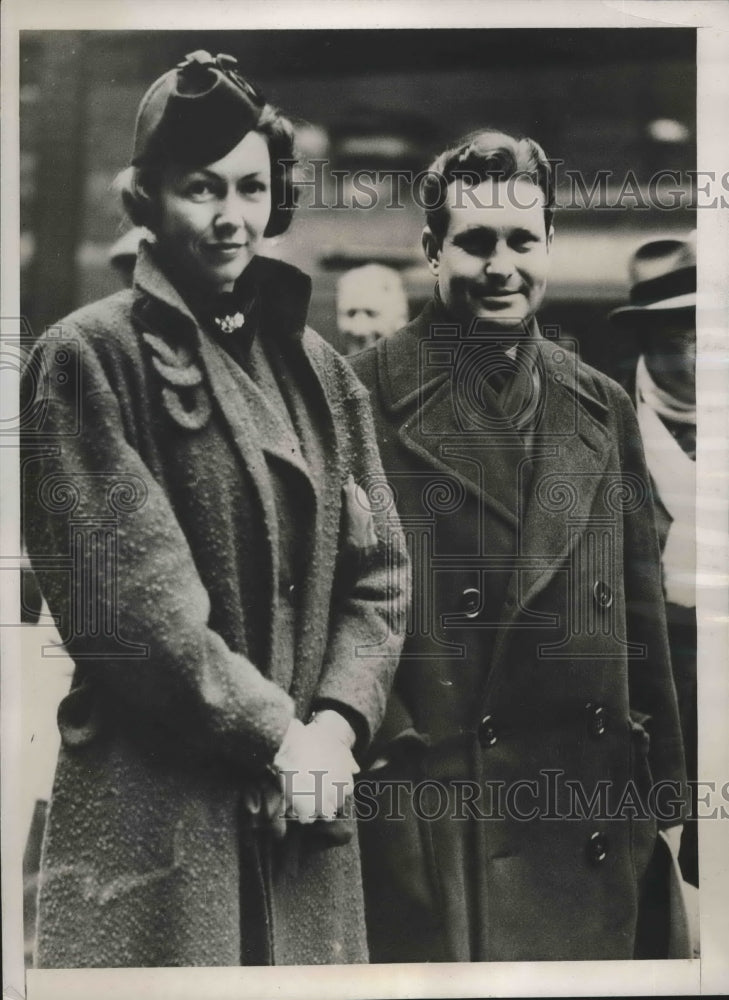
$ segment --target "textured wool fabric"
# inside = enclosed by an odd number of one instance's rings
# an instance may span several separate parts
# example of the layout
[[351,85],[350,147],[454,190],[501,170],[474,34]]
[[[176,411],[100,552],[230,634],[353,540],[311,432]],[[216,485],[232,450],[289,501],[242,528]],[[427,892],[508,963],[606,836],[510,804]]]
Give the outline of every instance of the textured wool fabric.
[[[273,353],[301,449],[301,459],[286,449],[275,418],[259,407],[254,384],[236,377],[234,364],[201,328],[143,245],[133,288],[75,312],[38,342],[26,375],[42,401],[23,438],[23,480],[27,550],[76,668],[71,692],[59,708],[61,747],[43,849],[36,962],[40,967],[214,965],[367,961],[357,837],[337,847],[319,831],[292,825],[282,844],[253,829],[242,807],[247,788],[260,782],[293,716],[305,720],[319,704],[342,704],[367,742],[380,723],[399,653],[408,581],[403,543],[394,511],[357,510],[370,526],[367,546],[353,543],[350,482],[382,477],[365,390],[337,354],[304,325],[310,282],[300,271],[273,261],[258,261],[263,329],[277,341]],[[280,532],[308,533],[307,573],[297,592],[281,586]],[[301,500],[300,523],[280,524],[269,461],[295,480]],[[296,655],[276,656],[281,632],[301,624],[284,645]]]

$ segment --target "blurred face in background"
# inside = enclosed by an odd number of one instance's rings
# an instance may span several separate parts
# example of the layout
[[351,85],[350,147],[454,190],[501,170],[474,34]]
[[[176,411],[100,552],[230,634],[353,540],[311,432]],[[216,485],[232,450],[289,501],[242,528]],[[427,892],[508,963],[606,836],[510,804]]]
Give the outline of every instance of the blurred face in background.
[[230,291],[234,283],[259,249],[271,212],[271,168],[268,143],[261,134],[251,131],[226,156],[211,164],[195,169],[171,166],[164,169],[158,195],[159,221],[154,231],[161,252],[183,279],[215,292]]
[[644,357],[649,373],[658,387],[684,404],[695,404],[696,398],[695,378],[696,356],[696,343],[695,316],[693,310],[687,310],[685,315],[678,314],[660,321],[652,318],[651,328],[641,334],[644,346]]
[[399,275],[387,268],[374,265],[354,269],[341,277],[337,291],[337,326],[343,342],[342,350],[345,355],[352,355],[373,345],[381,338],[390,336],[408,321],[407,302]]

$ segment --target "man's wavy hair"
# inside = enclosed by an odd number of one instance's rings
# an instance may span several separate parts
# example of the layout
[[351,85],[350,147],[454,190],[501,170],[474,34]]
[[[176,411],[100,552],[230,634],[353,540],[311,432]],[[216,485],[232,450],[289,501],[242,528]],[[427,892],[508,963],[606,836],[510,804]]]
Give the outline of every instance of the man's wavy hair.
[[502,182],[522,177],[529,179],[542,190],[545,200],[544,216],[546,233],[550,230],[554,218],[555,198],[552,167],[542,147],[532,139],[516,137],[497,130],[485,129],[470,133],[440,154],[429,167],[421,188],[422,201],[427,207],[426,212],[426,223],[440,244],[448,228],[449,210],[445,196],[447,186],[457,180],[473,186],[487,179]]
[[[271,165],[271,214],[264,233],[265,237],[279,236],[287,231],[291,223],[296,205],[296,193],[293,180],[293,169],[296,157],[295,153],[294,130],[292,123],[273,106],[266,103],[254,131],[260,134],[267,140]],[[134,226],[144,226],[155,234],[159,221],[159,205],[157,197],[163,168],[167,164],[161,163],[128,168],[117,177],[116,185],[120,191],[124,208]]]

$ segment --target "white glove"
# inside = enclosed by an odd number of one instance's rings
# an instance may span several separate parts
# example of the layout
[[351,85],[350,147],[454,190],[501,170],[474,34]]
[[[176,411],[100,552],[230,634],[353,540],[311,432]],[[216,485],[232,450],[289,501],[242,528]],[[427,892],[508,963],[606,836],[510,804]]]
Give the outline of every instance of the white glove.
[[346,720],[335,711],[327,710],[316,715],[308,726],[295,719],[290,723],[273,764],[278,771],[284,798],[290,813],[301,823],[311,823],[318,819],[333,820],[344,805],[347,796],[354,793],[353,775],[360,770],[350,750],[356,736]]

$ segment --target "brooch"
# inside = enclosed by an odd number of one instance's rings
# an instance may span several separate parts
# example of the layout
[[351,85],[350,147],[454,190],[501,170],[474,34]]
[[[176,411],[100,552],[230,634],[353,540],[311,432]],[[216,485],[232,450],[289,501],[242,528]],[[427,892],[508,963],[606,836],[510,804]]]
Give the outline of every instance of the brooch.
[[240,329],[245,324],[245,317],[240,311],[232,315],[227,315],[223,317],[214,317],[214,321],[223,333],[228,334]]

